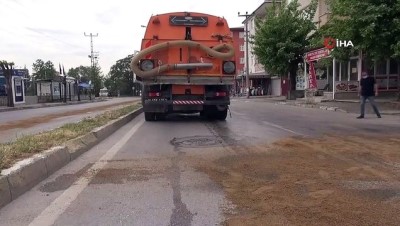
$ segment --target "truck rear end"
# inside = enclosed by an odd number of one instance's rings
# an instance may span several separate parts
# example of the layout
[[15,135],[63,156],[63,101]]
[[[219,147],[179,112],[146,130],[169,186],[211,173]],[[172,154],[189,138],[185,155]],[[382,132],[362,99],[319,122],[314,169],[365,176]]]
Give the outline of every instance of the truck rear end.
[[183,12],[156,15],[151,17],[147,26],[144,39],[142,40],[141,51],[132,58],[131,67],[136,76],[142,83],[142,102],[146,120],[151,121],[162,119],[169,113],[198,113],[212,119],[225,120],[230,102],[230,89],[234,82],[234,76],[236,69],[234,58],[234,48],[230,30],[225,19],[207,14]]

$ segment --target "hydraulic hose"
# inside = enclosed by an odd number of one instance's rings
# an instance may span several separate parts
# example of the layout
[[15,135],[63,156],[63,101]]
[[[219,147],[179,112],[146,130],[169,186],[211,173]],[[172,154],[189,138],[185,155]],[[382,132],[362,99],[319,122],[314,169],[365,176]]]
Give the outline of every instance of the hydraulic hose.
[[[163,49],[171,47],[180,47],[184,46],[201,49],[208,54],[213,57],[221,59],[229,59],[234,56],[234,49],[232,45],[228,44],[220,44],[211,48],[205,45],[198,42],[187,40],[180,40],[178,41],[170,41],[162,43],[157,44],[150,47],[141,51],[136,55],[132,59],[131,64],[131,68],[134,73],[138,76],[144,78],[148,77],[152,77],[168,70],[173,69],[177,69],[175,64],[166,64],[153,68],[152,70],[146,71],[141,70],[139,66],[139,61],[145,58],[145,56],[153,52]],[[229,50],[226,52],[220,52],[223,50]]]

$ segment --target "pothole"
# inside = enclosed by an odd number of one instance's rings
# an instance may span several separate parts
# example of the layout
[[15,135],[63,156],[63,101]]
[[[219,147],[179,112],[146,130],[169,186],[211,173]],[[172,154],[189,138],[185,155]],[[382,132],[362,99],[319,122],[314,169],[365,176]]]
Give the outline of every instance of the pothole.
[[207,147],[215,146],[219,146],[223,143],[223,139],[213,136],[188,136],[190,137],[175,138],[170,141],[170,143],[174,146],[188,148]]

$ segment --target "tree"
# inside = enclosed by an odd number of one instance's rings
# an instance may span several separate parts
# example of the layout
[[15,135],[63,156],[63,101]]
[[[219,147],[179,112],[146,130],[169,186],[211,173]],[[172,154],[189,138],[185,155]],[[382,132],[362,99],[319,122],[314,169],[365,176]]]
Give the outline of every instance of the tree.
[[331,10],[331,19],[326,26],[322,33],[323,36],[329,36],[341,40],[351,40],[354,45],[354,51],[345,51],[344,48],[336,48],[332,53],[333,56],[339,58],[347,58],[352,55],[356,51],[360,51],[371,60],[378,60],[387,59],[391,57],[400,57],[400,27],[400,1],[396,0],[330,0],[329,3]]
[[33,74],[33,76],[36,80],[41,79],[54,79],[58,74],[57,70],[55,69],[54,64],[50,61],[45,62],[41,59],[37,59],[33,65],[33,70],[35,71]]
[[272,7],[266,9],[266,17],[256,21],[256,28],[252,43],[254,46],[254,53],[267,72],[279,76],[286,76],[290,71],[291,90],[295,90],[296,71],[299,63],[303,61],[303,55],[310,42],[310,33],[316,29],[313,19],[316,11],[317,1],[313,0],[307,8],[303,10],[298,9],[300,5],[297,0],[295,0],[287,4],[284,0],[281,4],[274,2]]
[[79,82],[88,83],[90,79],[90,72],[91,68],[87,66],[82,66],[81,64],[81,66],[74,68],[70,68],[68,71],[67,75],[76,78],[74,79],[78,79],[81,81]]
[[103,82],[103,76],[101,70],[102,69],[98,66],[96,64],[93,68],[89,68],[91,69],[91,73],[89,79],[90,77],[91,84],[93,85],[93,89],[96,96],[99,96],[100,89],[102,88]]
[[80,66],[75,68],[70,68],[68,71],[68,76],[75,77],[73,78],[79,79],[80,82],[89,83],[90,80],[95,94],[97,97],[101,88],[102,88],[103,78],[101,71],[101,68],[96,65],[93,69],[89,66],[84,66]]
[[14,62],[9,62],[2,60],[0,60],[0,66],[2,70],[6,81],[7,99],[8,101],[7,106],[10,107],[14,107],[14,104],[12,90],[12,74]]
[[105,81],[105,85],[109,91],[112,95],[117,95],[118,91],[119,91],[121,95],[133,95],[133,89],[132,91],[133,83],[133,73],[130,68],[130,63],[133,56],[134,55],[128,55],[128,56],[124,58],[117,61],[116,62],[111,68],[108,76]]

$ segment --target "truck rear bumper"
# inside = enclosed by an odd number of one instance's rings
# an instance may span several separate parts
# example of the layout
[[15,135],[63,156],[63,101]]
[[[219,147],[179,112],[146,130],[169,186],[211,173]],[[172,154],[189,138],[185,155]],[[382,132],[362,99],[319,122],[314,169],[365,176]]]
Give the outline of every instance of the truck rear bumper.
[[208,100],[204,101],[184,100],[169,101],[161,100],[145,100],[143,104],[143,108],[144,112],[170,113],[175,112],[191,112],[189,111],[198,112],[204,110],[204,106],[226,106],[230,105],[230,100]]

